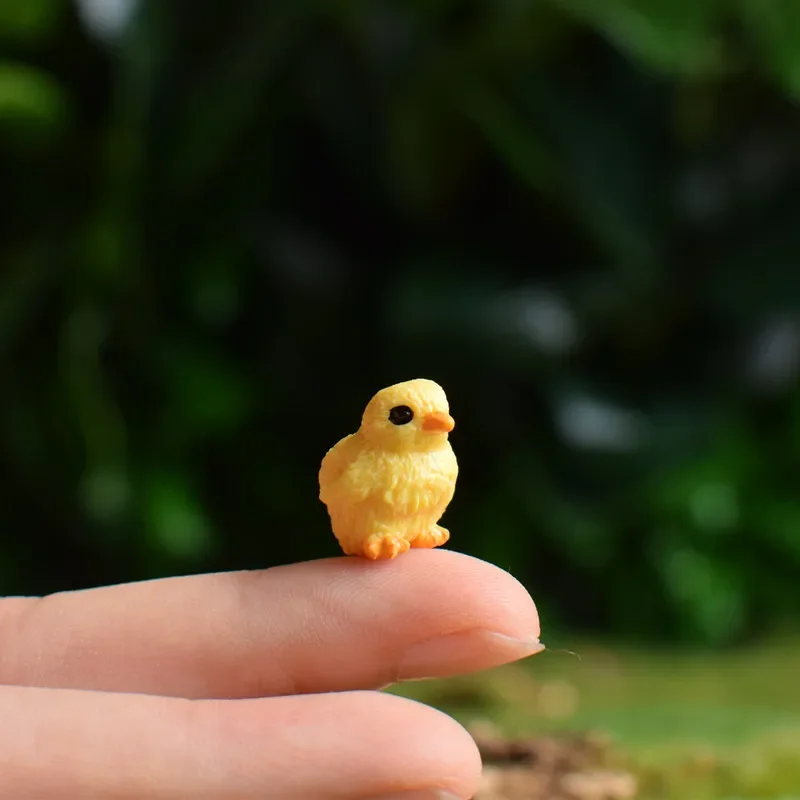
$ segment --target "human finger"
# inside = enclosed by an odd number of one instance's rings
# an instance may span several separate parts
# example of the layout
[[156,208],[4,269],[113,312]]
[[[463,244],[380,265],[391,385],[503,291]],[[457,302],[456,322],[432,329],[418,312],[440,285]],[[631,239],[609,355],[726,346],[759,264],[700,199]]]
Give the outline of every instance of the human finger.
[[488,668],[540,651],[537,609],[526,590],[508,573],[480,560],[449,551],[413,551],[394,561],[377,564],[354,558],[334,558],[260,571],[227,573],[153,581],[11,601],[0,621],[0,683],[150,693],[194,698],[217,697],[233,698],[370,688],[405,679],[445,676]]
[[197,800],[271,800],[332,800],[382,798],[417,792],[410,797],[472,797],[480,776],[480,758],[466,730],[437,710],[377,691],[233,701],[191,701],[163,697],[23,687],[0,687],[0,797],[18,800],[47,800],[56,798],[162,800],[191,797]]

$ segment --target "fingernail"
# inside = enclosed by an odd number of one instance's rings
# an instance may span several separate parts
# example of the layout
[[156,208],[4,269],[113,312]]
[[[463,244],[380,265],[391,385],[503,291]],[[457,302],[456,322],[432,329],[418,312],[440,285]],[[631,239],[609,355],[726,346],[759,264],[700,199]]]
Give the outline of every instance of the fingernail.
[[516,637],[484,629],[476,629],[426,641],[413,646],[406,654],[399,667],[398,681],[422,680],[485,669],[518,660],[543,651],[546,647],[535,637]]
[[451,793],[442,790],[428,789],[423,790],[416,790],[409,792],[382,796],[378,798],[374,798],[374,800],[461,800],[463,799]]

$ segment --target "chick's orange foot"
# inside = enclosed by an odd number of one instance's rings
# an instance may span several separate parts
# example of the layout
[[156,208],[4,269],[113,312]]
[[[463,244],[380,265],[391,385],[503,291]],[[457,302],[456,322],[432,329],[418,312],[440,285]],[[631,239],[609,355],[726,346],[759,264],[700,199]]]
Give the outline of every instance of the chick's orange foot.
[[372,560],[390,560],[399,555],[406,553],[410,548],[409,542],[404,538],[388,532],[383,532],[370,535],[363,543],[362,555]]
[[449,531],[445,528],[435,524],[430,530],[419,535],[411,541],[411,547],[416,548],[435,548],[445,544],[449,540],[450,536]]

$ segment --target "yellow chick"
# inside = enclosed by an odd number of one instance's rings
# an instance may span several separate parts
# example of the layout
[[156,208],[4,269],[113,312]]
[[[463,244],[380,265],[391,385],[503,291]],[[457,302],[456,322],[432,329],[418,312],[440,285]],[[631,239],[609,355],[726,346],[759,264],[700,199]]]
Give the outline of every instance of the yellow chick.
[[447,437],[455,426],[444,390],[432,380],[416,379],[390,386],[378,392],[365,408],[359,430],[338,442],[324,457],[319,474],[320,500],[327,506],[334,534],[346,555],[361,555],[373,560],[392,559],[412,548],[434,548],[448,542],[450,532],[437,524],[453,496],[458,472],[457,460]]

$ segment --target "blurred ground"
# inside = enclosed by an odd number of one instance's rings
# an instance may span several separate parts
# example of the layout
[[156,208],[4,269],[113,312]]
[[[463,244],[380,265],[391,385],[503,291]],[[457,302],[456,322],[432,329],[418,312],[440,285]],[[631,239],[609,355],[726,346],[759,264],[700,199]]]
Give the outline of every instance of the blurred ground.
[[509,739],[491,725],[475,724],[472,730],[482,755],[484,766],[482,787],[474,800],[625,800],[636,797],[638,786],[636,777],[631,771],[608,764],[611,755],[606,739],[595,735],[566,737]]
[[[632,778],[644,800],[719,800],[737,798],[789,799],[800,787],[800,643],[774,640],[734,652],[651,651],[589,644],[573,645],[581,660],[554,649],[524,663],[472,676],[399,687],[398,693],[434,704],[468,725],[483,748],[487,786],[480,800],[587,800],[631,797]],[[572,793],[558,787],[565,777]],[[503,788],[504,780],[522,789]]]

